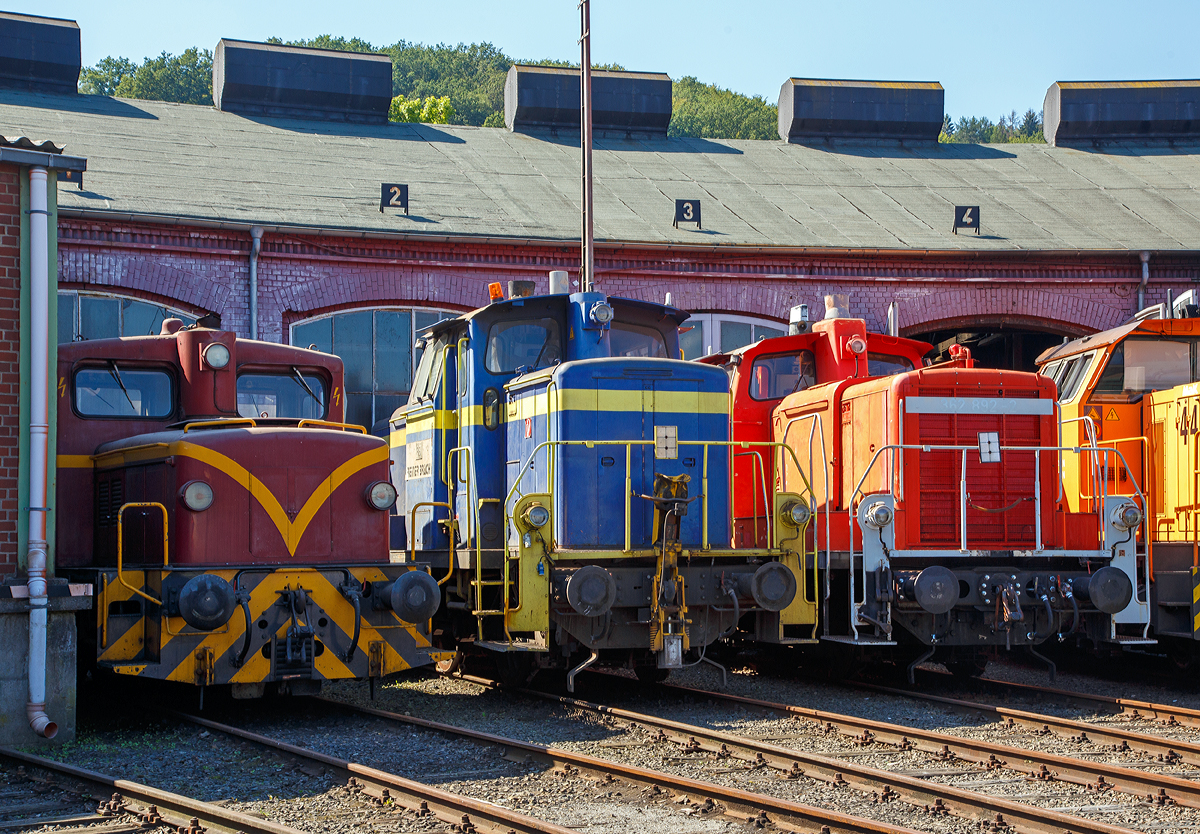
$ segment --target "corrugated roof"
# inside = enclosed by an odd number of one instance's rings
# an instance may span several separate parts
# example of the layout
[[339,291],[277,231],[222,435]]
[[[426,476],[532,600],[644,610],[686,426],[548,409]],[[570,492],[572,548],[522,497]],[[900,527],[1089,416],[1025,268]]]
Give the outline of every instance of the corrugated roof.
[[[595,142],[595,227],[597,240],[704,246],[776,246],[824,249],[899,249],[965,252],[1151,250],[1200,250],[1200,144],[1121,144],[1099,150],[1029,145],[946,145],[859,141],[791,145],[780,141],[602,138]],[[529,135],[493,128],[417,125],[352,125],[247,117],[206,107],[90,96],[55,96],[0,91],[0,122],[6,132],[53,137],[89,160],[86,190],[62,189],[60,212],[326,229],[357,233],[578,240],[579,166],[577,135]],[[411,215],[378,211],[381,182],[408,183]],[[984,234],[951,234],[954,205],[979,205]],[[704,229],[671,226],[676,198],[701,200]]]

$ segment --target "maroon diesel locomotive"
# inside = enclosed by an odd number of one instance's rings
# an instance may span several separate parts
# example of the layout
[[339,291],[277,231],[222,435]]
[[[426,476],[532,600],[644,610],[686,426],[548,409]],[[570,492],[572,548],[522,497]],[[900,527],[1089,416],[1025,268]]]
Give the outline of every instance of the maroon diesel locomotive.
[[84,656],[90,643],[97,666],[112,672],[204,686],[231,684],[235,697],[256,697],[271,687],[281,692],[312,693],[326,680],[379,677],[440,659],[430,645],[429,621],[439,606],[440,588],[430,573],[390,562],[387,515],[397,496],[389,480],[387,443],[344,422],[343,368],[339,358],[312,350],[236,338],[233,333],[167,319],[160,335],[79,342],[60,346],[58,356],[57,493],[57,567],[59,574],[94,584],[96,605],[80,625]]

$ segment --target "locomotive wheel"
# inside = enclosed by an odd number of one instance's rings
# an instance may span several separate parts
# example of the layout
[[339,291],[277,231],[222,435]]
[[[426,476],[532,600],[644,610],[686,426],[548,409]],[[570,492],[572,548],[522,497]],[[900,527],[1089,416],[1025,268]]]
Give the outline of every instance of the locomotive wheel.
[[655,666],[635,666],[634,671],[637,678],[640,682],[653,684],[654,683],[660,683],[666,680],[670,673],[670,669],[661,669]]
[[459,672],[463,665],[464,655],[461,650],[456,650],[453,657],[448,660],[439,661],[434,665],[438,673],[451,675]]

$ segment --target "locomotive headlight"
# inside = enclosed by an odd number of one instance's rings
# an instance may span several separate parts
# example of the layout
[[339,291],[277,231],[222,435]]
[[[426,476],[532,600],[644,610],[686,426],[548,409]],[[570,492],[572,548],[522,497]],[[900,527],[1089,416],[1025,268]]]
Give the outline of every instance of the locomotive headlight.
[[529,526],[536,528],[542,528],[549,522],[550,518],[549,510],[545,507],[540,505],[533,505],[526,510],[524,514],[524,519]]
[[881,530],[892,522],[893,518],[893,513],[890,507],[881,502],[877,502],[869,507],[864,514],[864,521],[870,527],[877,530]]
[[809,521],[811,517],[811,510],[806,504],[797,501],[786,505],[783,509],[782,516],[782,520],[786,523],[797,528],[801,527]]
[[200,512],[206,510],[213,504],[214,494],[210,485],[202,481],[191,481],[183,486],[180,491],[180,499],[187,508],[195,512]]
[[231,356],[229,349],[226,345],[219,343],[212,343],[205,348],[202,355],[206,364],[210,367],[218,370],[223,369],[228,366]]
[[848,341],[847,346],[851,352],[857,355],[862,355],[866,350],[867,346],[865,340],[858,336],[854,336]]
[[396,501],[398,496],[397,491],[391,483],[384,481],[379,481],[371,485],[367,493],[367,501],[370,506],[377,510],[383,511],[388,509],[393,506]]
[[1115,508],[1112,518],[1112,524],[1116,527],[1123,530],[1129,530],[1137,528],[1141,525],[1143,518],[1141,509],[1136,505],[1132,503],[1125,503]]
[[601,326],[607,325],[613,320],[614,314],[612,307],[606,302],[601,301],[596,303],[590,308],[589,317],[594,324]]

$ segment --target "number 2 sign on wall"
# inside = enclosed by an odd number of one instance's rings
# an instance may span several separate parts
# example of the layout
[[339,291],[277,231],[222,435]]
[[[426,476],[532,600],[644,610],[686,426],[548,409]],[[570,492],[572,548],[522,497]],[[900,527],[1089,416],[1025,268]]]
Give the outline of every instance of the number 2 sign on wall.
[[380,212],[383,213],[386,208],[403,208],[405,216],[409,214],[409,203],[408,184],[381,183],[381,191]]

